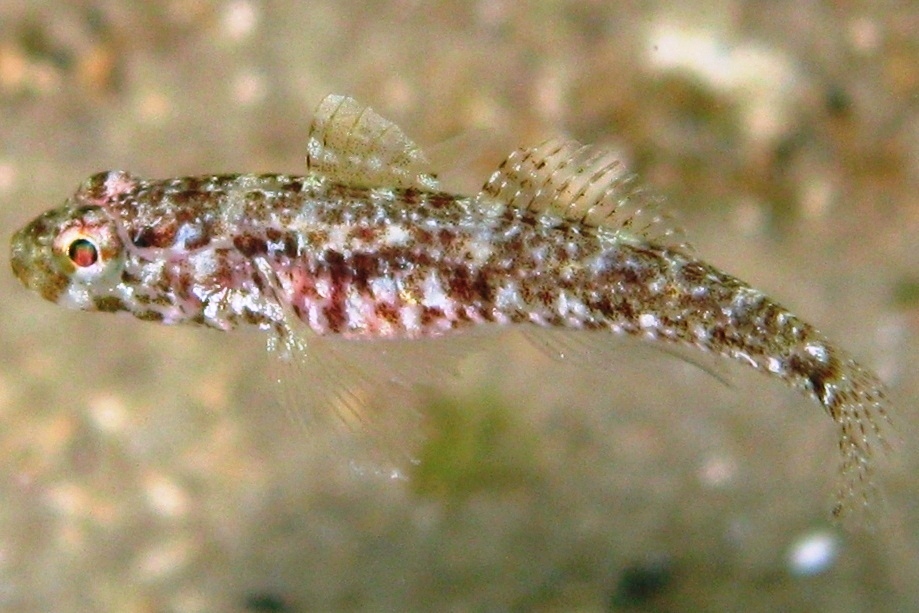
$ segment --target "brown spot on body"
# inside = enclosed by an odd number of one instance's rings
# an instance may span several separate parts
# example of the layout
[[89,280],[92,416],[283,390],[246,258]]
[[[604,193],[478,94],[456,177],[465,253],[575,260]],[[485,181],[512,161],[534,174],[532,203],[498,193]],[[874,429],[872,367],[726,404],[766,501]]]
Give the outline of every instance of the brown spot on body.
[[328,250],[323,255],[323,260],[325,271],[329,278],[331,289],[331,294],[328,299],[329,304],[324,308],[324,313],[331,331],[336,333],[344,330],[347,323],[346,309],[345,304],[347,287],[351,282],[353,277],[351,268],[342,254],[336,251]]
[[184,189],[175,191],[170,194],[171,205],[178,210],[182,210],[190,212],[198,210],[202,204],[207,204],[210,195],[199,191],[196,189]]
[[[163,314],[158,311],[152,310],[143,311],[134,313],[135,317],[144,321],[159,322],[163,321]],[[200,321],[195,323],[201,323]],[[203,322],[203,315],[202,320]]]
[[[243,320],[250,325],[257,325],[263,322],[265,318],[262,314],[247,308],[242,313]],[[294,310],[298,317],[301,316],[299,307],[294,304]]]
[[212,234],[208,231],[203,232],[199,232],[197,236],[194,238],[186,240],[185,245],[185,249],[190,250],[188,251],[199,249],[209,244],[210,240],[209,235]]
[[183,300],[190,299],[199,300],[192,293],[191,289],[195,281],[188,267],[182,262],[175,262],[165,267],[163,279],[168,287],[172,289],[176,296]]
[[353,239],[369,243],[376,241],[380,232],[375,228],[367,226],[359,226],[353,230],[351,237]]
[[683,265],[680,269],[679,275],[683,282],[688,284],[693,287],[705,286],[705,278],[708,272],[705,266],[697,262],[691,261]]
[[149,227],[143,227],[137,232],[133,238],[133,244],[139,248],[147,248],[152,246],[155,240],[155,232],[153,228]]
[[368,291],[369,280],[372,278],[386,275],[385,264],[372,254],[359,252],[353,254],[350,259],[351,276],[352,282],[358,291],[364,292]]
[[429,193],[425,203],[426,206],[435,209],[443,209],[451,207],[456,203],[458,198],[452,194],[440,192]]
[[441,245],[445,249],[449,249],[453,244],[456,238],[456,233],[448,229],[444,228],[438,232],[438,239]]
[[412,206],[418,205],[420,201],[420,191],[415,188],[408,188],[397,192],[399,198],[405,205]]
[[133,242],[135,246],[142,248],[152,248],[163,249],[171,247],[174,245],[176,235],[179,226],[175,218],[162,222],[154,226],[145,226],[140,229]]
[[50,269],[46,266],[42,266],[42,272],[43,282],[38,289],[43,297],[53,302],[57,302],[62,294],[68,286],[70,282],[69,278]]
[[234,246],[240,253],[246,257],[265,254],[267,251],[267,245],[264,239],[250,234],[243,234],[238,236],[234,237],[233,242]]
[[430,327],[435,322],[444,318],[445,316],[444,311],[438,307],[431,307],[423,306],[420,315],[420,322],[423,327]]
[[638,316],[632,304],[627,300],[620,300],[614,304],[606,297],[600,299],[600,312],[603,313],[612,320],[623,320],[630,323],[637,322]]
[[198,223],[198,214],[196,209],[190,208],[178,208],[175,213],[175,220],[180,226],[192,223]]
[[825,363],[808,354],[794,353],[786,360],[786,368],[789,373],[803,382],[804,386],[827,408],[833,418],[837,419],[838,401],[829,406],[825,401],[828,387],[832,381],[839,378],[839,365],[838,360],[832,357]]
[[485,271],[480,269],[477,272],[473,281],[473,292],[478,295],[483,302],[488,303],[493,302],[494,298],[491,284],[488,279],[488,275]]
[[104,312],[115,312],[126,311],[128,310],[124,302],[119,298],[115,296],[98,296],[94,298],[94,305],[97,310]]
[[296,235],[290,232],[289,234],[285,235],[283,241],[283,255],[292,259],[301,256],[301,250],[299,242]]
[[[409,229],[411,237],[409,243],[416,252],[421,251],[431,252],[435,251],[435,247],[436,243],[434,237],[431,232],[423,228],[415,226]],[[392,246],[385,249],[392,251],[404,249],[402,247]]]
[[446,274],[451,298],[463,304],[472,304],[482,302],[487,303],[491,301],[491,287],[484,271],[478,270],[473,273],[466,267],[458,267]]
[[535,298],[538,304],[547,307],[551,307],[555,300],[555,292],[548,288],[542,286],[535,294]]
[[336,333],[342,332],[345,329],[347,321],[343,298],[336,298],[333,294],[333,298],[328,306],[324,310],[324,314],[331,332]]
[[388,303],[379,302],[375,304],[374,312],[376,316],[395,326],[400,325],[399,311],[396,306]]
[[322,260],[329,275],[331,283],[336,289],[340,289],[340,287],[351,279],[351,270],[344,256],[340,252],[329,250],[322,255]]
[[266,194],[260,190],[252,190],[254,191],[247,192],[245,198],[246,205],[252,210],[257,210],[268,204],[269,200]]
[[[217,268],[213,273],[210,279],[214,287],[221,288],[231,288],[235,286],[236,276],[234,273],[234,269],[231,265],[231,252],[227,249],[217,249],[215,252],[215,259],[218,264]],[[253,279],[260,279],[260,275],[253,270],[249,276]]]

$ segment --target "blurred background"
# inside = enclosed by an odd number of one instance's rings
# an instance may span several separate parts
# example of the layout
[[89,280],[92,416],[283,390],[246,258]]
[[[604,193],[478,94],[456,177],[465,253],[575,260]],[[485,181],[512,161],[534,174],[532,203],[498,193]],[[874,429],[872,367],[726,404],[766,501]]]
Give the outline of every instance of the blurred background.
[[[418,407],[426,420],[415,454],[425,461],[396,480],[359,467],[360,450],[338,437],[297,427],[271,384],[277,369],[258,334],[221,334],[64,310],[25,291],[8,271],[1,275],[0,414],[0,611],[617,611],[622,610],[911,611],[919,600],[919,520],[914,408],[919,302],[919,5],[915,2],[668,2],[354,1],[76,1],[65,3],[11,0],[0,6],[0,225],[7,236],[40,212],[62,202],[90,173],[116,167],[151,177],[220,172],[303,172],[305,138],[313,108],[328,92],[352,95],[400,125],[423,146],[473,133],[451,173],[457,184],[474,191],[509,150],[559,133],[616,150],[666,202],[703,258],[761,289],[836,339],[890,384],[901,443],[878,477],[887,497],[874,531],[848,530],[828,520],[836,478],[836,431],[816,404],[763,377],[726,366],[729,385],[670,355],[611,340],[592,364],[559,365],[513,336],[489,343]],[[308,372],[294,389],[309,389]]]

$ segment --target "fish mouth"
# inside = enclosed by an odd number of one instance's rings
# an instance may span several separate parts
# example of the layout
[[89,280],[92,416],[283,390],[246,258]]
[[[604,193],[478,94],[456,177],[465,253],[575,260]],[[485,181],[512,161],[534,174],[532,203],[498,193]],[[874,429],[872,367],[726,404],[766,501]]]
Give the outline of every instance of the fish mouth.
[[48,300],[56,301],[67,282],[67,278],[55,270],[50,246],[42,236],[47,227],[44,216],[37,219],[14,234],[11,239],[10,262],[13,273],[25,287],[38,293]]
[[29,246],[28,233],[29,228],[27,227],[16,232],[11,239],[11,243],[10,262],[13,274],[25,285],[30,289],[35,289],[32,283],[32,277],[31,273],[33,260],[32,251]]

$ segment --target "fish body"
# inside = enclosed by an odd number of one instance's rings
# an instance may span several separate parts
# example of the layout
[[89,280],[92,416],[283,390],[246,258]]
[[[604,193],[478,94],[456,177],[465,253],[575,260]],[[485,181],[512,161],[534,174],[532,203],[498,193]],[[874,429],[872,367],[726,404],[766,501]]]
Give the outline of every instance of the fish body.
[[139,318],[169,324],[192,323],[222,330],[255,327],[283,338],[304,327],[312,334],[358,341],[441,337],[484,326],[534,326],[562,330],[602,330],[692,347],[734,359],[781,380],[815,399],[838,424],[843,480],[836,512],[869,502],[874,447],[882,443],[888,403],[882,382],[810,325],[747,284],[700,260],[669,228],[613,156],[599,149],[557,139],[512,153],[474,197],[443,192],[420,151],[397,127],[350,99],[331,95],[320,105],[308,142],[308,172],[304,175],[221,175],[148,181],[117,170],[90,177],[62,207],[42,215],[13,237],[11,262],[16,276],[47,299],[74,309],[130,313]]

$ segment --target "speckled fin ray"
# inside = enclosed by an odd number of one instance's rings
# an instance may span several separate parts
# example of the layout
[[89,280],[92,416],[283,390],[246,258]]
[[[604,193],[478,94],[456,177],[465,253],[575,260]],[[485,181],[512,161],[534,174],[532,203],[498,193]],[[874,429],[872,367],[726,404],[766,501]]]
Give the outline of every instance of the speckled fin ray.
[[607,150],[569,140],[551,139],[535,147],[516,150],[508,156],[482,188],[482,194],[536,214],[546,214],[560,217],[608,232],[611,238],[625,240],[637,238],[687,252],[691,250],[681,233],[659,209],[655,198],[636,185],[633,175],[626,171],[622,162]]
[[329,95],[318,105],[309,133],[307,151],[308,170],[344,184],[367,187],[437,189],[437,181],[424,154],[418,146],[406,136],[400,128],[371,109],[346,96]]

